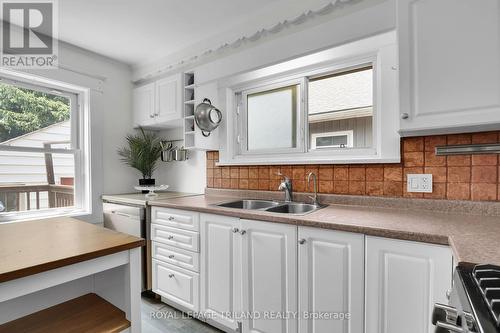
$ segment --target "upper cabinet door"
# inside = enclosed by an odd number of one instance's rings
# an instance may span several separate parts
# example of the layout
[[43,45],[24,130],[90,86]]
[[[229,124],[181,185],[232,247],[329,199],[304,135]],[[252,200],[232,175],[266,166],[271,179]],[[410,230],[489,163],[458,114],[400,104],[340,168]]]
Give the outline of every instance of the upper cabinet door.
[[435,302],[447,304],[446,291],[451,288],[452,272],[452,256],[449,247],[422,243],[366,236],[366,308],[366,333],[433,333],[435,328],[431,322],[431,314]]
[[157,98],[156,103],[156,108],[154,113],[157,123],[162,123],[174,120],[180,120],[182,116],[182,88],[181,75],[175,75],[170,77],[162,79],[156,82],[156,94]]
[[134,126],[148,126],[154,122],[155,96],[155,86],[154,82],[149,84],[138,87],[133,89],[133,116]]
[[[241,220],[242,242],[242,256],[243,308],[245,312],[261,314],[260,318],[250,316],[243,321],[243,332],[252,333],[297,333],[297,319],[292,316],[297,310],[297,227],[290,225],[247,220]],[[280,316],[274,318],[269,316]],[[287,313],[290,317],[286,318]]]
[[308,319],[304,317],[299,317],[299,332],[318,333],[330,333],[334,332],[351,333],[363,333],[364,327],[364,235],[360,234],[326,230],[317,228],[299,227],[299,309],[300,314],[308,313],[312,314],[317,313],[332,314],[330,313],[350,314],[350,318],[341,319],[335,318],[328,318]]
[[403,135],[484,130],[500,127],[500,1],[496,0],[398,0],[398,27],[400,54],[399,68],[400,74],[400,98],[401,130]]

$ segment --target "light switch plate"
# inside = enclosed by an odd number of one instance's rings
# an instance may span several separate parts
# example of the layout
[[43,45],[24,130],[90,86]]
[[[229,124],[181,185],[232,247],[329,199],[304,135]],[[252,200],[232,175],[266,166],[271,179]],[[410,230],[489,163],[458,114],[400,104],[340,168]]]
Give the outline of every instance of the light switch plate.
[[432,174],[407,174],[407,192],[426,193],[432,193],[433,189],[432,178]]

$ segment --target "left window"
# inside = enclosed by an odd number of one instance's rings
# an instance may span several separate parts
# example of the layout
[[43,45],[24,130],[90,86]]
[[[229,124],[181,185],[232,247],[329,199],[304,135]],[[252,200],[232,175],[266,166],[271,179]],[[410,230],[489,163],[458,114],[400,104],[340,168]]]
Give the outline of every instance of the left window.
[[65,215],[81,209],[85,206],[85,197],[84,174],[85,156],[82,142],[86,141],[82,136],[86,131],[82,128],[83,122],[78,105],[79,95],[74,92],[57,89],[52,87],[2,79],[0,83],[0,221],[40,217],[46,215]]

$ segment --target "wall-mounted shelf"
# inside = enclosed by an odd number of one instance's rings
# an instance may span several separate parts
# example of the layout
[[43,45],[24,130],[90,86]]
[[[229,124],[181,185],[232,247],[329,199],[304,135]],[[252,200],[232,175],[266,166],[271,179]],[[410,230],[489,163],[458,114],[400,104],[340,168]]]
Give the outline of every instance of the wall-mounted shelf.
[[195,131],[194,110],[196,101],[195,100],[195,77],[194,72],[187,72],[183,74],[183,84],[184,88],[183,99],[184,104],[183,117],[184,117],[183,126],[184,145],[186,149],[195,149]]
[[183,80],[182,84],[183,88],[183,128],[184,148],[192,150],[214,150],[218,149],[217,135],[212,135],[209,137],[204,137],[195,122],[194,113],[196,106],[202,99],[202,97],[210,97],[214,94],[211,91],[207,92],[205,88],[196,84],[195,72],[185,72],[183,75]]

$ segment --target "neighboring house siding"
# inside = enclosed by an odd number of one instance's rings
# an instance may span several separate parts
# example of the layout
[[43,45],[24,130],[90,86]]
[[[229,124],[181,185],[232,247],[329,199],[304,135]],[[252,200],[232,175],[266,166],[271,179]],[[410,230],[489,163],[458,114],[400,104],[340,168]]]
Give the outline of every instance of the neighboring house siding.
[[314,123],[310,123],[310,134],[334,132],[339,131],[353,130],[354,134],[353,141],[353,146],[356,148],[363,148],[372,146],[372,139],[373,135],[372,128],[372,117],[362,117],[360,118],[355,118],[322,122]]
[[[32,153],[5,151],[0,151],[0,185],[13,184],[46,184],[47,180],[44,153]],[[70,122],[67,121],[49,126],[39,130],[2,143],[13,146],[43,147],[44,142],[68,141],[70,138]],[[70,154],[53,154],[53,162],[55,183],[60,184],[61,177],[74,177],[74,157]],[[40,193],[40,203],[41,207],[48,207],[47,193]],[[68,147],[68,144],[52,145],[53,148],[59,148]],[[31,201],[33,205],[35,199],[32,194]]]

